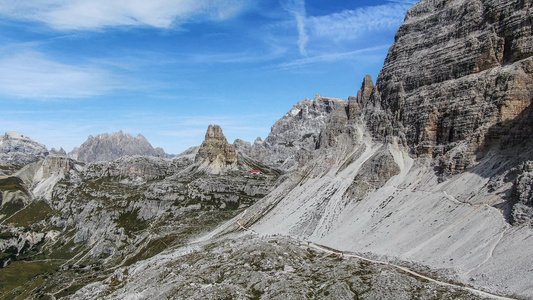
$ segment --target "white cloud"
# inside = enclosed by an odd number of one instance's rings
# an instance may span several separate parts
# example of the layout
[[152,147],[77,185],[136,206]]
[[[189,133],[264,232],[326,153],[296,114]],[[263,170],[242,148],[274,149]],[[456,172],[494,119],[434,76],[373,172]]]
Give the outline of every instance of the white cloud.
[[354,10],[346,10],[341,12],[323,16],[307,18],[307,26],[308,30],[312,36],[321,37],[326,37],[338,40],[348,40],[357,38],[365,34],[382,30],[396,30],[402,23],[405,17],[405,13],[412,5],[414,1],[405,1],[399,2],[395,1],[384,5],[364,7]]
[[46,58],[39,53],[31,51],[26,51],[21,53],[6,55],[0,58],[0,93],[8,96],[12,96],[24,98],[45,99],[56,98],[79,98],[90,97],[107,93],[114,89],[119,88],[119,85],[115,82],[114,77],[105,70],[93,67],[86,67],[74,66],[57,62]]
[[7,18],[20,20],[42,22],[55,29],[68,30],[95,30],[107,27],[120,26],[148,26],[160,28],[170,28],[176,23],[181,23],[198,16],[203,16],[210,19],[221,20],[229,18],[243,9],[247,4],[245,0],[152,0],[148,1],[142,0],[26,0],[22,1],[0,0],[0,14]]
[[305,1],[303,0],[288,0],[284,2],[281,2],[283,8],[294,16],[297,24],[298,36],[299,36],[298,43],[299,51],[302,56],[307,56],[307,52],[306,47],[309,38],[307,34],[305,26],[306,22],[306,18]]

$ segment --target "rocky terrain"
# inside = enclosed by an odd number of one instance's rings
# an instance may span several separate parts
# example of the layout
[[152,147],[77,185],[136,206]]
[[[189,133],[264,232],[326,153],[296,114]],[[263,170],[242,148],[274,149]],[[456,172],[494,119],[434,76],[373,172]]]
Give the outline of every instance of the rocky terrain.
[[[400,28],[376,84],[366,77],[356,97],[350,97],[340,109],[325,118],[328,125],[320,130],[321,141],[316,148],[281,186],[234,221],[249,227],[259,234],[281,233],[312,240],[344,250],[367,252],[394,257],[431,266],[461,281],[493,291],[522,298],[533,297],[533,266],[524,251],[531,248],[532,222],[529,171],[532,155],[531,125],[532,119],[530,105],[533,98],[531,3],[510,1],[421,1],[408,12],[404,25]],[[300,124],[304,102],[296,105],[288,124]],[[222,233],[234,230],[230,222]],[[304,132],[299,136],[296,128],[293,139],[303,138]],[[282,130],[273,129],[272,136],[279,136]]]
[[159,157],[169,157],[162,148],[153,148],[146,138],[140,134],[136,137],[126,134],[121,131],[110,134],[102,134],[95,137],[91,136],[78,148],[75,148],[69,155],[69,157],[82,162],[111,161],[124,156],[141,155]]
[[335,253],[323,252],[311,247],[305,242],[279,236],[257,238],[252,236],[244,236],[212,241],[211,243],[192,245],[188,248],[162,254],[155,259],[148,260],[125,269],[121,269],[104,281],[89,285],[76,293],[73,298],[90,299],[101,297],[108,299],[122,299],[124,295],[141,298],[216,299],[409,299],[481,299],[485,298],[456,287],[443,286],[399,271],[392,266],[376,264]]
[[[143,152],[141,156],[128,156],[119,149],[141,148],[122,134],[91,138],[69,157],[40,152],[24,154],[38,144],[13,133],[7,138],[29,146],[1,146],[31,160],[1,158],[5,176],[1,178],[0,235],[2,297],[9,298],[47,297],[52,298],[230,298],[245,299],[327,298],[470,299],[506,297],[525,299],[533,298],[533,264],[528,249],[533,249],[533,151],[531,102],[533,98],[533,7],[531,1],[504,1],[422,0],[409,10],[376,82],[365,76],[358,92],[346,100],[319,96],[299,102],[273,126],[268,138],[250,143],[239,140],[229,145],[220,127],[210,124],[203,143],[171,159]],[[260,176],[250,174],[250,170],[260,170]],[[112,136],[116,143],[105,142]]]
[[[203,155],[199,148],[170,159],[147,156],[127,156],[108,162],[83,163],[64,156],[52,156],[40,157],[11,176],[0,179],[1,198],[0,207],[0,262],[4,268],[0,270],[1,294],[3,298],[25,297],[58,297],[70,294],[85,284],[107,274],[117,267],[130,265],[140,260],[146,259],[172,246],[183,245],[191,238],[207,231],[223,221],[235,216],[272,190],[280,174],[277,170],[256,163],[254,167],[261,168],[261,176],[249,176],[250,169],[242,169],[247,160],[240,159],[234,154],[234,166],[213,174],[211,164],[216,163]],[[44,273],[57,274],[53,276],[33,276]],[[209,143],[210,126],[205,143]]]
[[38,160],[48,154],[48,151],[45,145],[40,144],[27,137],[14,132],[6,132],[4,136],[0,136],[0,176],[5,175],[9,175],[13,173],[17,170],[30,163]]

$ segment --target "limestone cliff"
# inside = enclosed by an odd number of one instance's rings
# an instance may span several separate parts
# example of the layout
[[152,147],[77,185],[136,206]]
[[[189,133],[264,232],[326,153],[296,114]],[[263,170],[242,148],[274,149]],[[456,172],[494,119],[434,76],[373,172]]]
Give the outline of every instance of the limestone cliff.
[[[438,167],[442,172],[451,173],[458,172],[472,166],[486,144],[498,141],[511,133],[511,128],[521,122],[533,98],[533,37],[531,23],[531,1],[453,1],[438,0],[434,1],[421,1],[409,10],[404,23],[397,32],[394,45],[390,49],[372,94],[363,104],[366,108],[368,126],[379,139],[393,135],[401,137],[402,141],[409,146],[415,156],[428,156],[440,159]],[[517,132],[514,141],[529,137],[531,126],[521,132]]]
[[334,139],[338,138],[340,131],[349,131],[350,126],[347,123],[348,116],[346,110],[347,100],[328,97],[323,97],[317,94],[313,100],[306,99],[297,103],[294,107],[272,126],[270,134],[264,141],[256,140],[251,147],[241,146],[240,150],[255,159],[261,161],[267,165],[285,170],[303,165],[313,156],[313,152],[318,149],[332,146],[335,144]]

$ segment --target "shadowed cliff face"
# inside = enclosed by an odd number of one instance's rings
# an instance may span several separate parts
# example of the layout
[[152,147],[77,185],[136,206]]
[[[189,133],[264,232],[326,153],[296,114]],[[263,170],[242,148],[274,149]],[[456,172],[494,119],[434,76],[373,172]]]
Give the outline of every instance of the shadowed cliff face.
[[[533,98],[533,39],[531,23],[531,1],[422,1],[409,10],[405,22],[397,32],[395,43],[390,50],[371,96],[363,105],[367,107],[368,125],[378,138],[394,135],[399,136],[411,149],[415,156],[431,156],[441,158],[445,161],[454,160],[439,167],[442,171],[452,173],[460,171],[472,165],[475,155],[487,137],[488,129],[522,117],[522,112],[530,105]],[[494,142],[505,136],[509,128],[502,130],[492,130],[490,137]],[[462,157],[449,157],[448,152],[461,145]]]

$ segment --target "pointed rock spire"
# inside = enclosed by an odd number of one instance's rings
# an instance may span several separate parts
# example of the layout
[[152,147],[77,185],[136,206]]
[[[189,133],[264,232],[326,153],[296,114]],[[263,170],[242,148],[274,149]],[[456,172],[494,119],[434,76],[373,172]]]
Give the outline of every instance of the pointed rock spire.
[[219,125],[209,125],[209,126],[205,135],[205,139],[199,149],[198,153],[195,158],[196,162],[207,164],[215,164],[219,167],[232,164],[236,162],[236,154],[234,146],[228,143],[226,138],[224,135],[222,130]]

